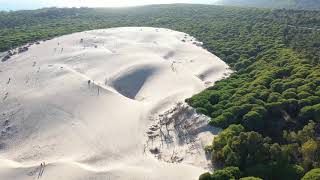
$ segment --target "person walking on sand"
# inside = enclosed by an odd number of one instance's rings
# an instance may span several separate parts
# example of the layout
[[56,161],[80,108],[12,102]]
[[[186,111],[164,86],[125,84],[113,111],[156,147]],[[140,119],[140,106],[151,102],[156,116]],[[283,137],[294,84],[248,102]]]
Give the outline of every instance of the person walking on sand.
[[171,67],[172,71],[175,72],[174,63],[175,62],[172,62]]
[[42,169],[40,176],[41,178],[42,176],[44,171],[45,165],[46,167],[45,162],[41,163],[43,164]]
[[40,167],[39,174],[38,175],[38,179],[41,177],[41,173],[43,168],[43,164],[41,162]]

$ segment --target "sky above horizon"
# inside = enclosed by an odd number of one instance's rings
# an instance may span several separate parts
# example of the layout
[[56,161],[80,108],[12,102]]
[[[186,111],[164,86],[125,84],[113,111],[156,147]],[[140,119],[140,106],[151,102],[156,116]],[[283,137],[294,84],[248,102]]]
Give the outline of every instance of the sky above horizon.
[[217,0],[0,0],[0,10],[17,10],[36,9],[46,7],[118,7],[135,6],[153,4],[160,4],[181,3],[190,3],[205,4],[209,4]]

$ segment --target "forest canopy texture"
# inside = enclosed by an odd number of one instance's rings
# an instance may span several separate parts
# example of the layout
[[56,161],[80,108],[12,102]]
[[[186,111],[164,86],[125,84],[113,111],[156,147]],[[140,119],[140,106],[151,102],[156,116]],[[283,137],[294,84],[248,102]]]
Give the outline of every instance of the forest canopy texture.
[[126,26],[149,26],[167,28],[188,33],[204,43],[204,48],[215,54],[230,65],[234,72],[231,76],[218,82],[212,87],[186,100],[188,104],[194,107],[199,112],[211,117],[210,124],[225,129],[220,135],[214,139],[212,144],[206,147],[206,151],[212,155],[212,161],[218,169],[211,173],[206,173],[200,176],[200,180],[259,179],[292,180],[304,178],[319,177],[320,155],[319,129],[320,119],[320,11],[290,10],[275,10],[198,5],[181,5],[160,5],[130,8],[112,9],[92,9],[86,8],[74,9],[63,9],[51,8],[32,11],[0,12],[0,51],[6,51],[29,42],[51,38],[69,33],[93,29]]
[[245,6],[250,7],[269,8],[273,8],[282,9],[280,8],[290,9],[319,10],[320,10],[320,0],[219,0],[214,3],[216,4],[228,5],[235,6],[240,6],[244,7]]

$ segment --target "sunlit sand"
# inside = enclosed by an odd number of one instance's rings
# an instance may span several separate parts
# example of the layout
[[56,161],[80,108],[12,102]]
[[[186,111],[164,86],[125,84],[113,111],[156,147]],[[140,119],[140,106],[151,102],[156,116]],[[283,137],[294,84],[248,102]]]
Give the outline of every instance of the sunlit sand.
[[192,137],[194,145],[203,146],[210,142],[217,131],[206,126],[206,117],[198,115],[184,104],[176,105],[231,73],[227,65],[217,57],[202,48],[201,44],[187,34],[166,29],[141,27],[130,27],[99,30],[77,33],[60,37],[30,46],[28,51],[16,54],[0,64],[0,126],[1,130],[0,149],[0,179],[12,180],[43,179],[55,180],[116,179],[194,180],[207,169],[209,163],[201,146],[196,151],[192,151],[188,143],[178,143],[175,118],[170,121],[168,127],[173,129],[171,134],[173,142],[166,141],[159,132],[158,122],[163,122],[163,117],[178,113],[186,111],[191,112],[192,116],[185,116],[184,121],[193,120],[200,123],[193,125],[192,134],[184,133]]

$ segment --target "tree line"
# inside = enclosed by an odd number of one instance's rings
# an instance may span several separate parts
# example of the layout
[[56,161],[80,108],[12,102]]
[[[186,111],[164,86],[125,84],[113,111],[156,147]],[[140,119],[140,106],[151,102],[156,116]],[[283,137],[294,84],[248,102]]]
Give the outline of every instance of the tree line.
[[286,179],[291,180],[319,176],[320,150],[319,134],[320,110],[320,32],[320,11],[286,10],[276,10],[199,5],[181,5],[157,5],[142,7],[112,9],[100,8],[96,9],[84,8],[74,8],[68,9],[50,8],[31,11],[0,12],[0,51],[6,51],[29,42],[48,39],[58,36],[75,32],[93,29],[126,26],[147,26],[167,28],[188,33],[204,43],[204,48],[215,54],[228,63],[234,72],[231,76],[218,82],[213,86],[186,100],[188,104],[194,107],[199,112],[211,117],[209,124],[224,128],[223,132],[213,140],[212,144],[206,147],[206,151],[212,155],[212,161],[217,169],[212,173],[206,173],[200,176],[200,180],[249,179]]

